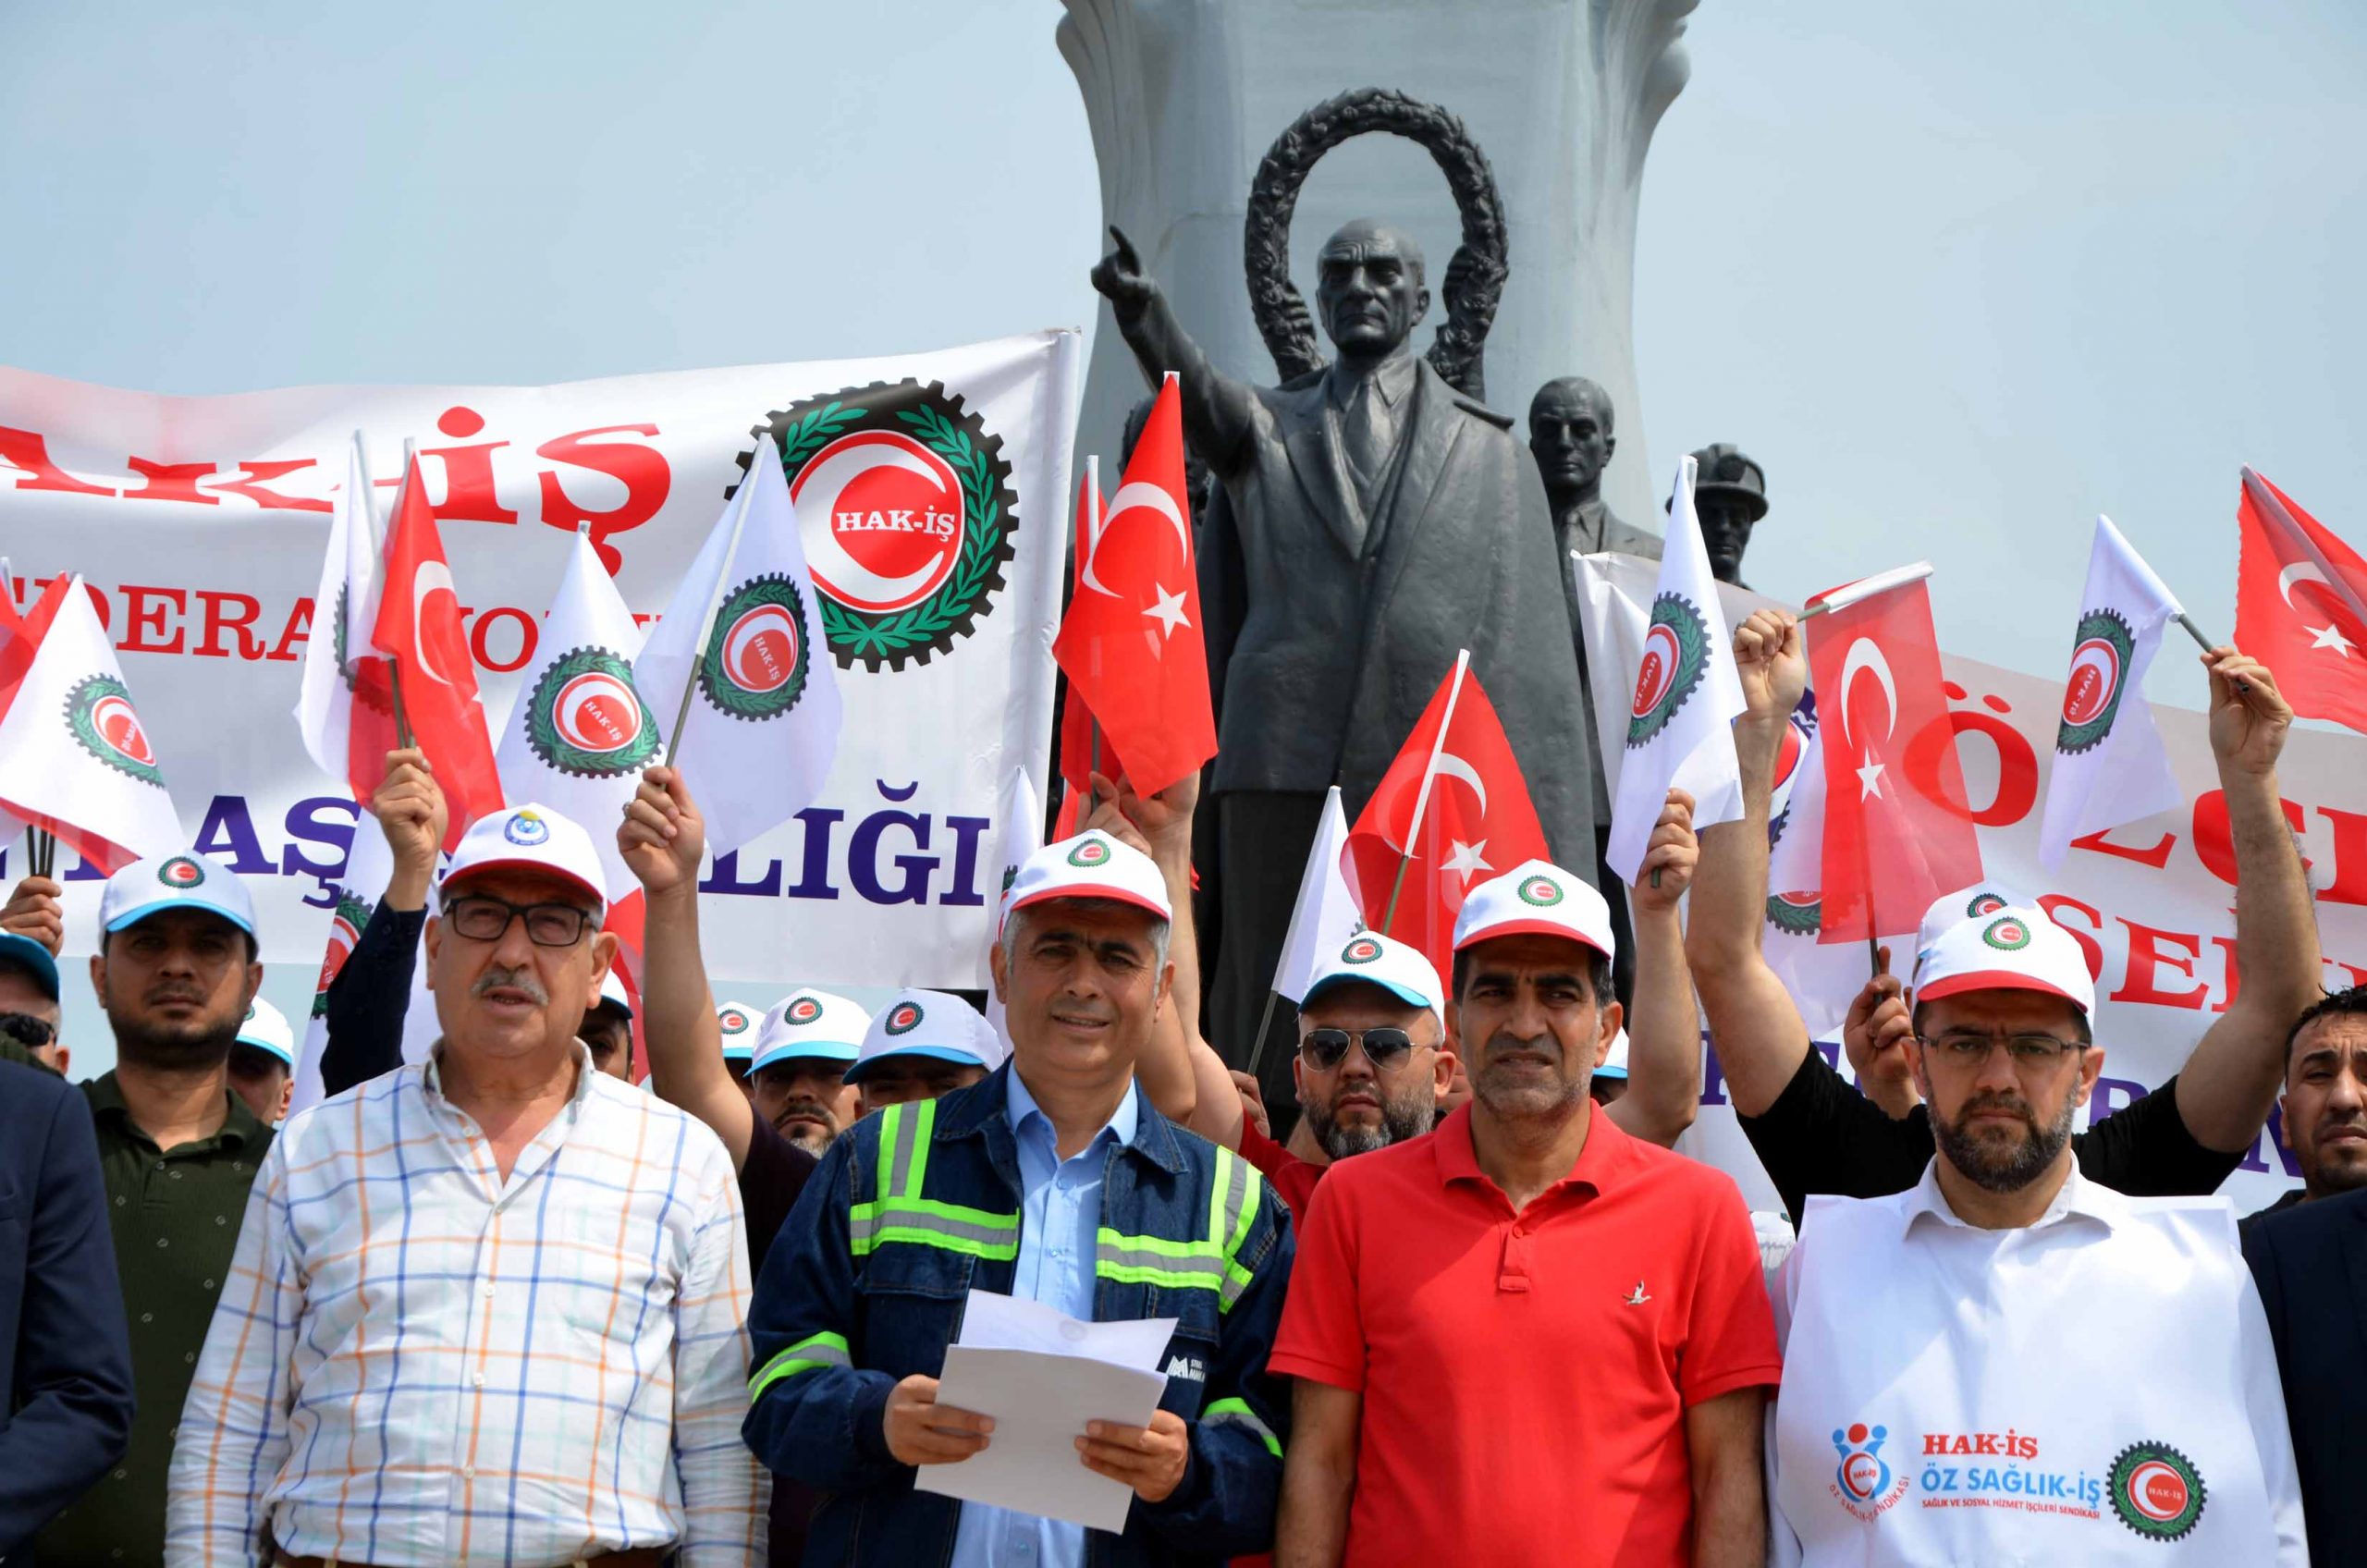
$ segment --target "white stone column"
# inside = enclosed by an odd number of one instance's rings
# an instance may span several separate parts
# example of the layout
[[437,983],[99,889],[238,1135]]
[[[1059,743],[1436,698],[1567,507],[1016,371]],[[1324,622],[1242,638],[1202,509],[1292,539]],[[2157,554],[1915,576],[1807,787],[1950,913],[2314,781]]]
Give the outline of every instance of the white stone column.
[[[1096,146],[1104,220],[1127,231],[1194,336],[1227,372],[1263,383],[1277,374],[1251,318],[1243,276],[1243,228],[1250,180],[1269,144],[1301,113],[1339,92],[1370,86],[1396,89],[1457,114],[1493,166],[1508,218],[1511,274],[1486,351],[1487,401],[1518,419],[1539,385],[1561,374],[1584,374],[1606,387],[1617,410],[1618,450],[1605,481],[1605,498],[1625,521],[1658,531],[1666,478],[1650,464],[1643,438],[1632,334],[1633,257],[1640,180],[1653,129],[1688,75],[1680,40],[1690,0],[1066,0],[1056,40],[1079,82]],[[1400,223],[1424,245],[1434,295],[1458,236],[1454,205],[1428,153],[1410,141],[1361,137],[1327,155],[1303,190],[1292,228],[1293,276],[1312,302],[1314,249],[1344,220],[1364,215]],[[1104,305],[1089,372],[1078,451],[1115,455],[1123,413],[1146,390]],[[1425,350],[1440,316],[1436,303],[1416,341]]]

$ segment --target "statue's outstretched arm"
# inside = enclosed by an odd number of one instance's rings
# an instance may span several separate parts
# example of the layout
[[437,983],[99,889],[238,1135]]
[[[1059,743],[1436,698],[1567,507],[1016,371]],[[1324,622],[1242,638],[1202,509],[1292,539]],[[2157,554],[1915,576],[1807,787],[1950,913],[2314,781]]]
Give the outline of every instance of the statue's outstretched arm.
[[1143,268],[1130,240],[1113,227],[1114,250],[1093,270],[1093,285],[1110,300],[1116,323],[1153,387],[1171,371],[1180,378],[1184,435],[1194,450],[1220,476],[1235,472],[1245,458],[1254,427],[1256,395],[1249,386],[1218,372],[1176,318],[1157,282]]

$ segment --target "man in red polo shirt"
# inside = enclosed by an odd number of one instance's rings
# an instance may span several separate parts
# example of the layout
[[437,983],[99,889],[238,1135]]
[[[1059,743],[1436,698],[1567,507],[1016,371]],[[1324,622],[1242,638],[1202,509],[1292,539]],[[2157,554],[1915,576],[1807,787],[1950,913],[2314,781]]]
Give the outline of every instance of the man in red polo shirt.
[[1592,1109],[1588,1083],[1621,1022],[1610,991],[1611,923],[1600,895],[1559,867],[1533,861],[1474,890],[1457,923],[1449,1039],[1469,1068],[1475,1097],[1425,1138],[1343,1162],[1328,1173],[1312,1202],[1270,1369],[1297,1378],[1275,1559],[1278,1568],[1460,1562],[1596,1568],[1758,1568],[1767,1526],[1760,1458],[1762,1404],[1782,1368],[1745,1201],[1729,1177],[1635,1138]]

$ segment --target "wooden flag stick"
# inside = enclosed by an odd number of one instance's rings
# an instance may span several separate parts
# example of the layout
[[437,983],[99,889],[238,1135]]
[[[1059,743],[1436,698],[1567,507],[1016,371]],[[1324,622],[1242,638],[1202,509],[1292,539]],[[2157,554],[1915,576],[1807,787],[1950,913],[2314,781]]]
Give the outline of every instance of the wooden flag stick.
[[733,497],[730,527],[726,552],[700,625],[667,749],[666,766],[679,770],[679,754],[685,726],[696,689],[698,677],[730,578],[754,485],[757,463],[779,459],[768,435],[760,437],[746,477]]
[[1384,935],[1390,934],[1410,861],[1413,844],[1422,824],[1430,792],[1470,659],[1468,649],[1461,649],[1452,676],[1446,702],[1419,786],[1381,927]]

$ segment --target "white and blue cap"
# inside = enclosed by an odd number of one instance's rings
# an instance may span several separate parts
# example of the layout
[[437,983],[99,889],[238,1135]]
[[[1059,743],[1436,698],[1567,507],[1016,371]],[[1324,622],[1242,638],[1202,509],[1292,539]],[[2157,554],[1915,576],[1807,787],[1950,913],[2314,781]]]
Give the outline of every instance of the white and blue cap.
[[255,933],[253,906],[241,878],[216,860],[191,851],[136,861],[109,876],[103,894],[100,912],[101,929],[107,933],[118,933],[153,915],[178,909],[197,909],[217,915],[252,937]]
[[804,1057],[850,1064],[856,1060],[872,1021],[870,1015],[853,1000],[808,986],[791,993],[766,1015],[758,1034],[751,1071],[760,1071],[777,1063]]
[[31,937],[10,932],[0,932],[0,967],[11,965],[24,969],[52,1001],[62,1000],[60,976],[55,958],[43,944]]
[[1302,1010],[1316,1003],[1324,993],[1357,982],[1376,986],[1412,1006],[1429,1009],[1443,1022],[1441,1008],[1444,992],[1433,963],[1417,948],[1377,932],[1358,932],[1316,967],[1300,1004]]
[[744,1075],[753,1060],[762,1021],[761,1016],[744,1004],[733,1001],[719,1001],[716,1011],[724,1060],[734,1066],[736,1074]]
[[293,1072],[296,1062],[295,1043],[291,1028],[285,1015],[269,1001],[258,995],[252,1001],[236,1037],[237,1043],[254,1047],[278,1059]]
[[635,1011],[630,995],[624,984],[619,963],[612,962],[603,979],[600,994],[600,1005],[614,1007],[629,1020],[634,1016]]
[[856,1060],[844,1074],[845,1083],[857,1084],[877,1062],[895,1058],[924,1058],[993,1071],[1006,1056],[1000,1037],[980,1013],[961,998],[939,991],[909,988],[899,992],[873,1020],[861,1044]]
[[1623,1027],[1617,1031],[1604,1060],[1593,1070],[1593,1078],[1626,1081],[1629,1076],[1629,1061],[1630,1045],[1628,1035]]
[[595,902],[598,918],[605,918],[607,907],[602,864],[589,833],[572,819],[548,806],[529,802],[489,813],[470,825],[442,877],[441,886],[448,889],[466,876],[494,868],[540,870],[576,884]]

